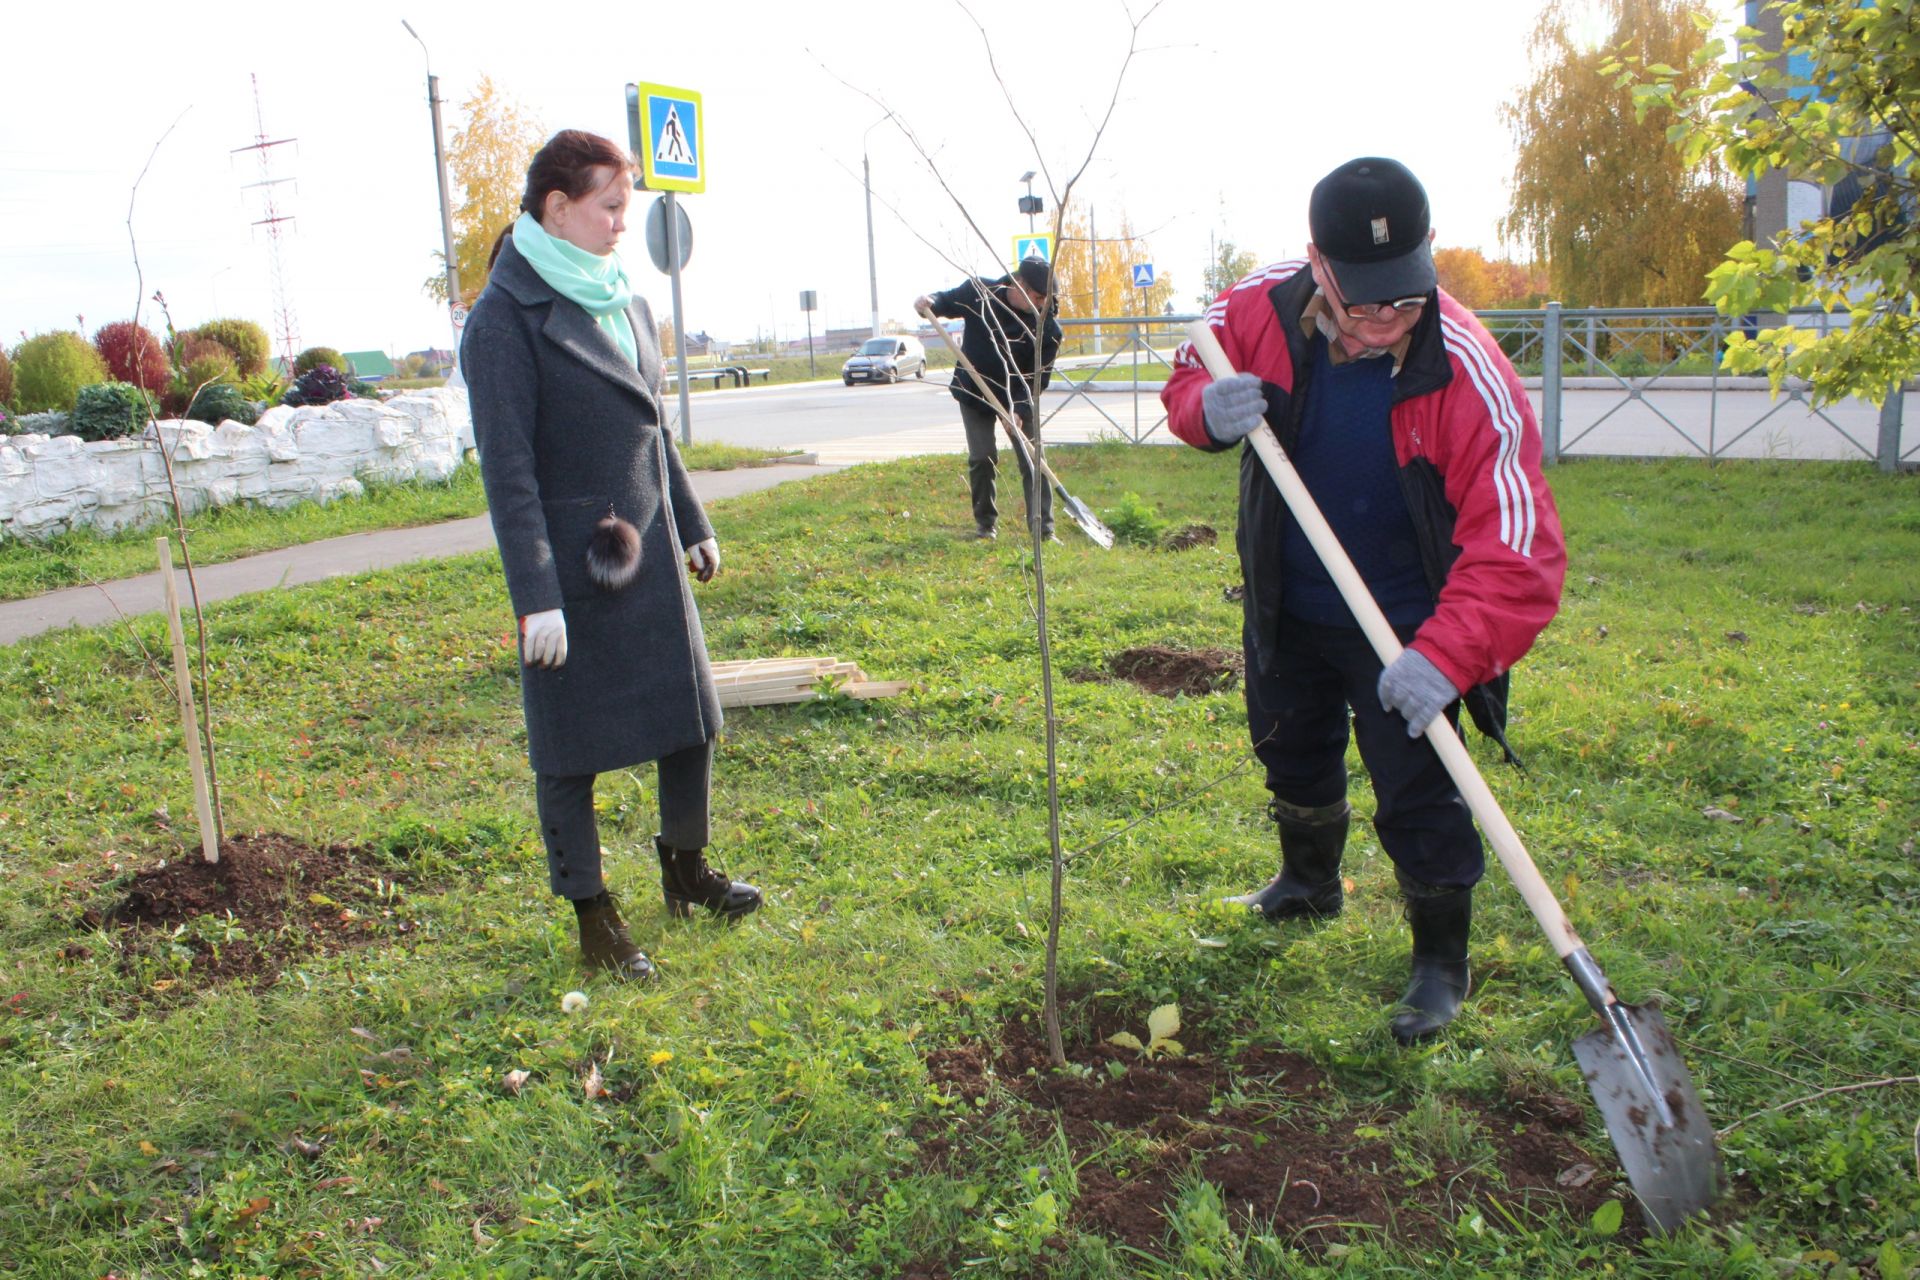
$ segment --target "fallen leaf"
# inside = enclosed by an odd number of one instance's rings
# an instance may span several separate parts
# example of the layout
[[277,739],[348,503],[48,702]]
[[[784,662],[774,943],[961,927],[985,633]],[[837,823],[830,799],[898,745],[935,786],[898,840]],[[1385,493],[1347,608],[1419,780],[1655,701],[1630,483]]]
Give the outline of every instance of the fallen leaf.
[[253,1199],[235,1213],[236,1220],[243,1223],[249,1221],[271,1207],[272,1201],[270,1197],[262,1196]]
[[491,1247],[494,1242],[493,1238],[488,1235],[482,1230],[482,1219],[475,1219],[471,1227],[471,1234],[476,1246],[483,1249]]
[[321,1191],[353,1186],[357,1180],[354,1176],[337,1176],[318,1181],[313,1186],[313,1190]]
[[583,1090],[587,1098],[591,1100],[606,1097],[608,1092],[605,1087],[599,1066],[596,1062],[590,1068],[582,1082]]
[[507,1093],[513,1096],[518,1096],[526,1082],[530,1077],[530,1072],[524,1069],[514,1069],[506,1072],[503,1077],[502,1084]]
[[1749,641],[1749,637],[1745,632],[1737,630],[1733,630],[1725,632],[1725,637],[1729,640],[1743,645]]
[[377,1038],[369,1031],[362,1027],[355,1026],[349,1029],[351,1034],[369,1042],[377,1043]]
[[1569,1167],[1557,1175],[1555,1180],[1558,1185],[1570,1188],[1585,1186],[1598,1172],[1593,1165],[1582,1162]]
[[290,1136],[283,1145],[283,1149],[308,1159],[318,1158],[324,1151],[324,1144],[307,1141],[295,1133]]
[[1702,815],[1710,820],[1733,823],[1740,823],[1745,822],[1743,818],[1717,806],[1708,806],[1702,810]]
[[154,1144],[147,1140],[141,1140],[138,1147],[143,1154],[150,1157],[158,1155],[158,1149]]

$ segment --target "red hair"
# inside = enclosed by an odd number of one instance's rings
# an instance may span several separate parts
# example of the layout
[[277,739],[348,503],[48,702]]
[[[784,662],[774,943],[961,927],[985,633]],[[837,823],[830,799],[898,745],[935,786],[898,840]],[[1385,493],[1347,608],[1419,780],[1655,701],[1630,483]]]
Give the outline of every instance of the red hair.
[[[531,158],[519,207],[538,221],[543,217],[547,197],[557,190],[573,201],[581,200],[603,185],[607,177],[599,171],[610,168],[618,175],[630,178],[637,166],[632,155],[607,138],[584,130],[569,129],[558,132]],[[490,269],[511,229],[510,225],[497,236],[488,264]]]

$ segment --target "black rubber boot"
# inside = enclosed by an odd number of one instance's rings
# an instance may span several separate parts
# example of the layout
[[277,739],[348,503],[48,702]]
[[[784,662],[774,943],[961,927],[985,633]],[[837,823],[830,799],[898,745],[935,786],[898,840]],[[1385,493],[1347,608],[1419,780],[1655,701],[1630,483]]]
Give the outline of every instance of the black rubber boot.
[[1393,1035],[1401,1044],[1411,1044],[1434,1035],[1456,1018],[1469,989],[1468,943],[1471,919],[1472,887],[1445,887],[1423,883],[1401,874],[1399,879],[1413,940],[1410,983],[1390,1023]]
[[656,969],[645,954],[633,943],[612,896],[604,890],[596,897],[574,901],[578,919],[582,957],[589,966],[603,970],[622,980],[644,981],[656,977]]
[[1281,871],[1264,887],[1226,900],[1262,914],[1267,920],[1276,922],[1294,918],[1331,918],[1339,914],[1345,901],[1340,868],[1352,812],[1347,802],[1316,808],[1287,805],[1277,799],[1270,802],[1269,813],[1278,824],[1282,858]]
[[732,880],[725,874],[708,866],[702,849],[680,849],[666,846],[657,835],[655,841],[661,865],[663,891],[669,912],[676,917],[690,917],[697,906],[717,917],[732,921],[756,911],[763,901],[761,891],[753,885]]

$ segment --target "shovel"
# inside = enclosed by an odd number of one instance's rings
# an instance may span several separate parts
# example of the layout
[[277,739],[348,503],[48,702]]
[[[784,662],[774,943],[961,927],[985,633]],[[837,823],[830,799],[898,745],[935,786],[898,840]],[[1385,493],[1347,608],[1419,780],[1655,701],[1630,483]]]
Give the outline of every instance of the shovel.
[[962,367],[971,375],[975,385],[994,411],[1015,447],[1051,485],[1066,514],[1098,546],[1110,550],[1115,544],[1115,535],[1085,504],[1071,495],[1038,451],[1019,428],[1013,415],[994,393],[990,385],[982,378],[950,334],[929,309],[921,309],[920,314],[930,321]]
[[[1712,1129],[1670,1032],[1657,1009],[1622,1003],[1557,902],[1443,711],[1424,731],[1566,969],[1601,1020],[1602,1028],[1576,1040],[1574,1051],[1634,1193],[1659,1231],[1671,1231],[1716,1200],[1720,1181],[1720,1163]],[[1265,423],[1247,437],[1382,661],[1389,666],[1403,651],[1400,643],[1273,434]],[[1214,379],[1228,377],[1235,371],[1205,319],[1192,323],[1187,332],[1197,355]]]

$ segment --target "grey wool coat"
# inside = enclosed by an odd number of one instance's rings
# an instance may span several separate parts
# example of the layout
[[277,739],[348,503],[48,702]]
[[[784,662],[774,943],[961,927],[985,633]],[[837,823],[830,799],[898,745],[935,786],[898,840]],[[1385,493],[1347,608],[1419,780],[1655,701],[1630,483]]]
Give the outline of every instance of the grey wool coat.
[[[520,667],[530,765],[539,774],[582,775],[627,767],[711,740],[723,724],[685,558],[685,548],[714,536],[660,411],[661,358],[650,308],[636,295],[628,310],[638,350],[637,369],[587,311],[549,286],[508,240],[465,326],[460,352],[491,517],[515,616],[561,608],[567,625],[568,658],[558,669]],[[588,574],[587,546],[596,525],[610,511],[634,525],[641,537],[640,572],[618,592],[600,589]]]

